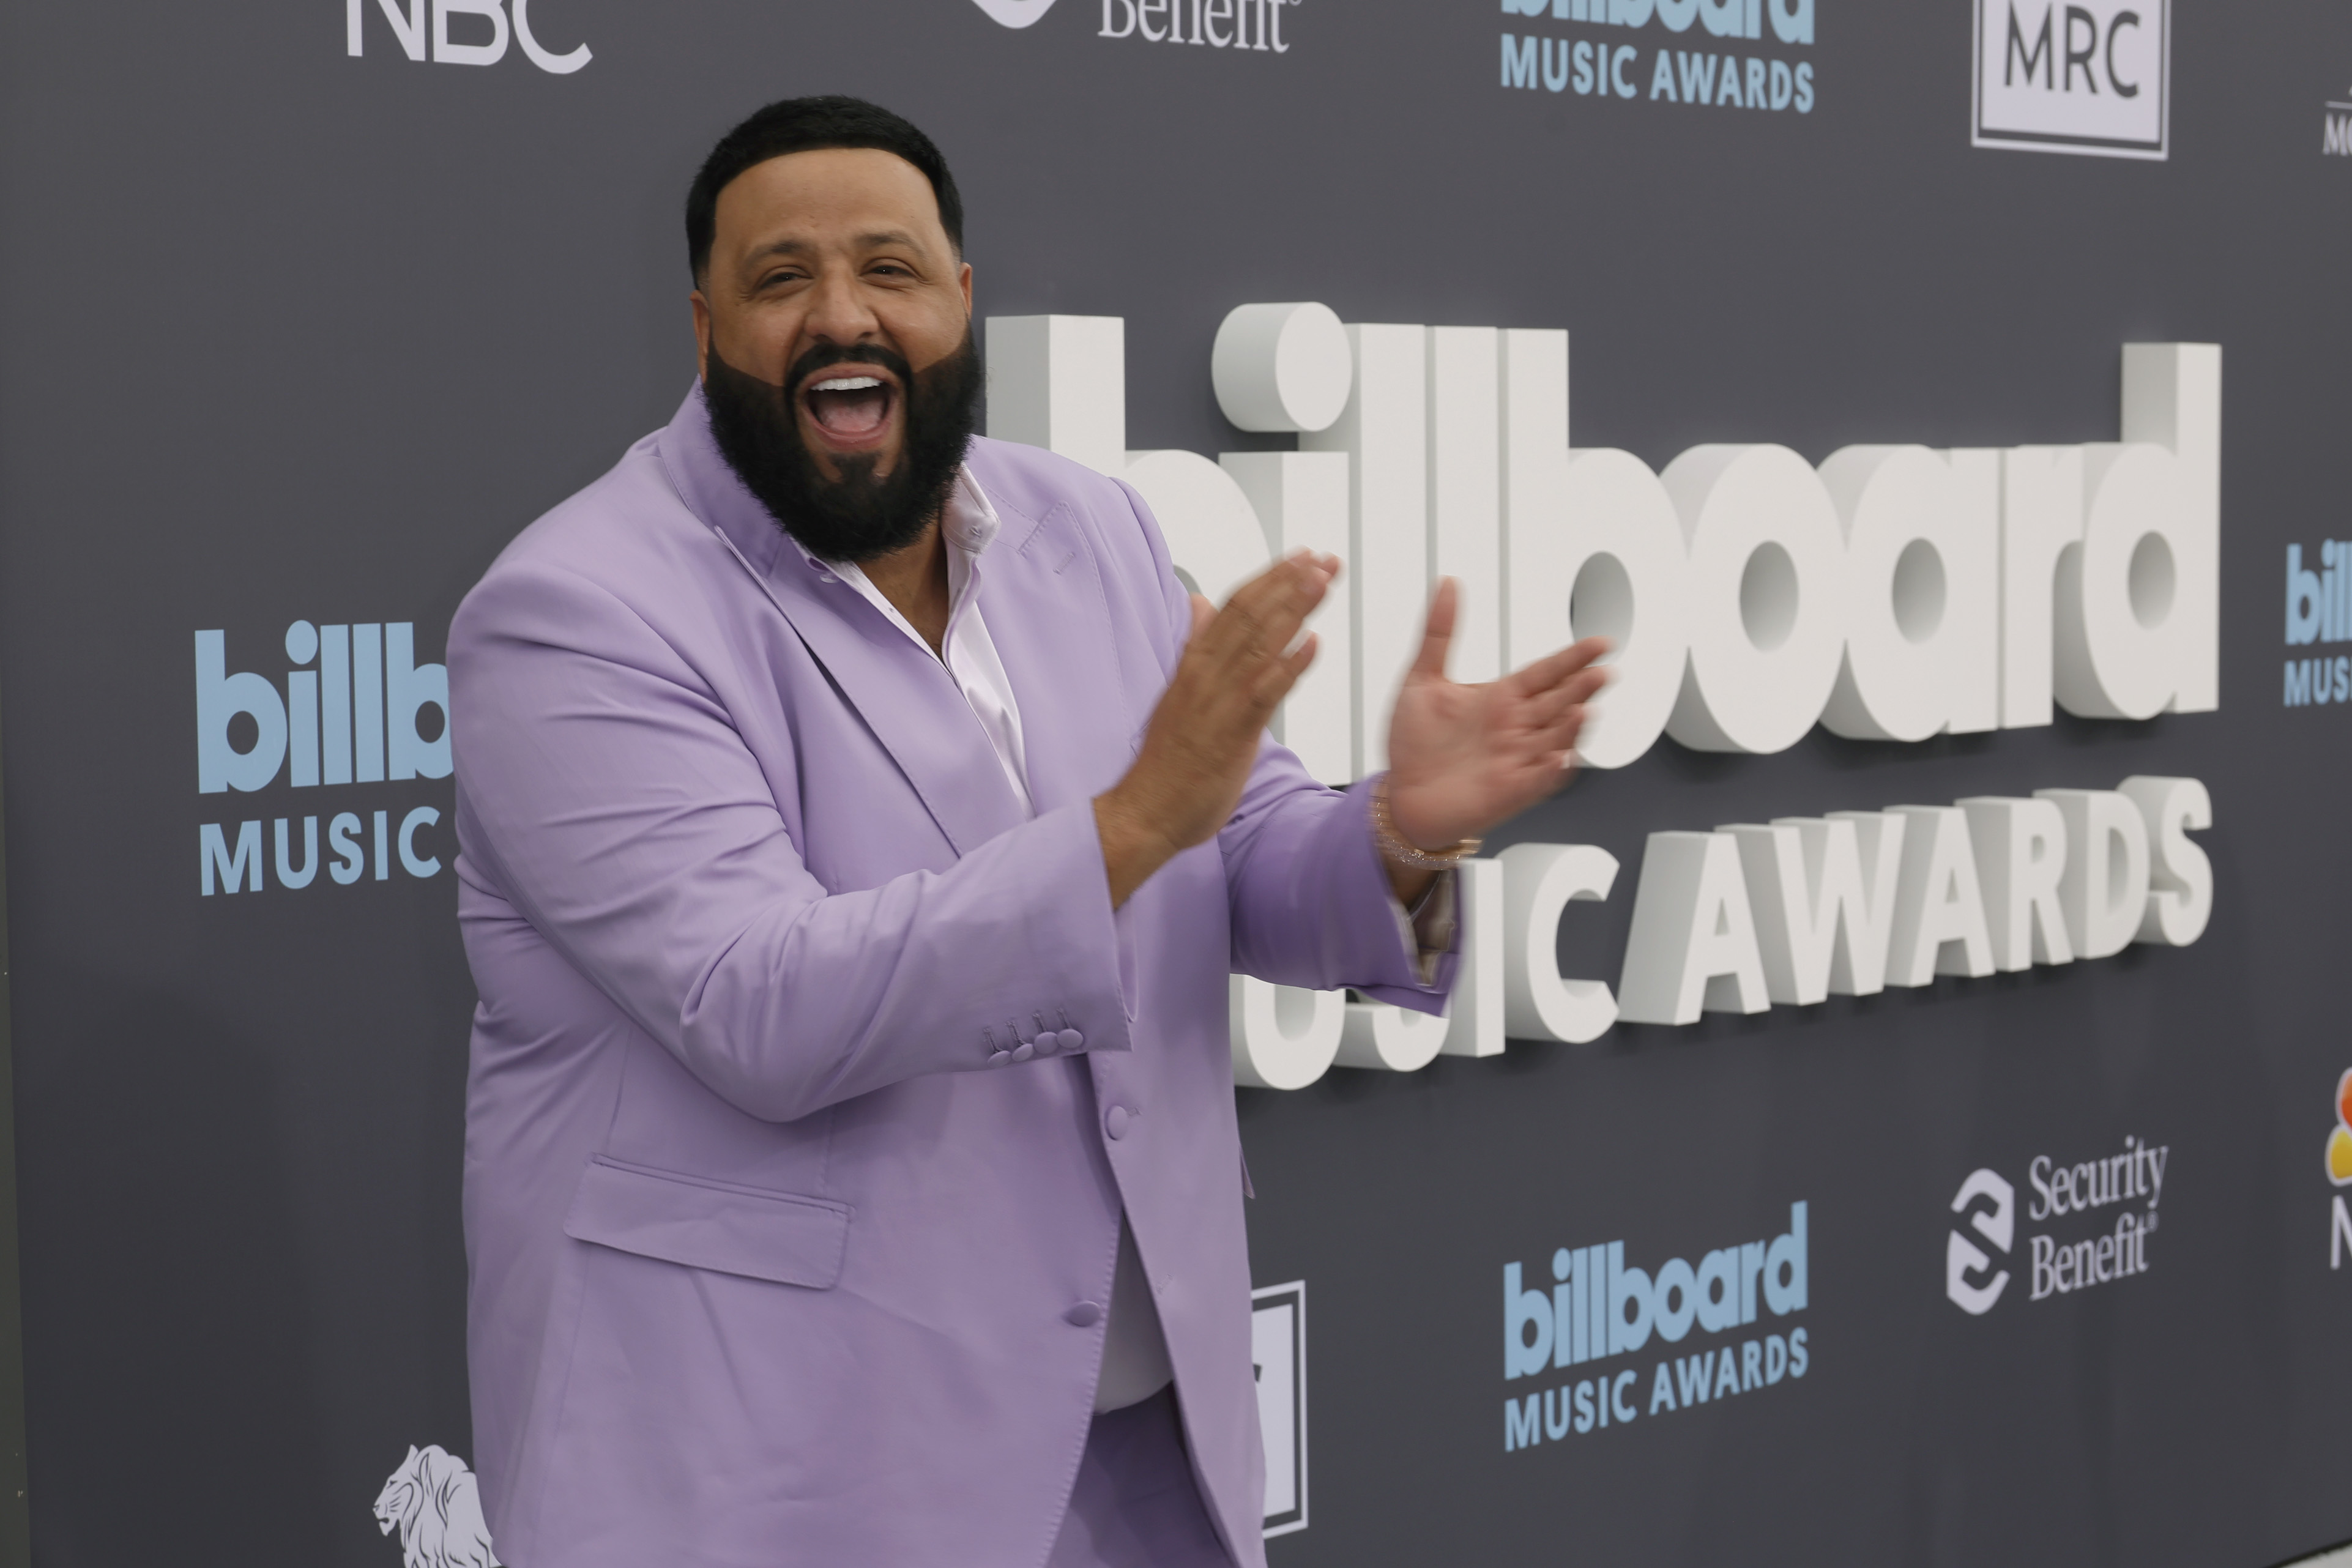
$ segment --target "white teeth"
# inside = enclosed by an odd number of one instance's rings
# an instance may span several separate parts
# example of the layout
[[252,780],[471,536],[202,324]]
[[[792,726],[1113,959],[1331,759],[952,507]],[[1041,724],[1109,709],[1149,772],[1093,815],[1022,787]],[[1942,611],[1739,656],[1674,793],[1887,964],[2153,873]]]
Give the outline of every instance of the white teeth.
[[848,392],[880,387],[883,383],[877,378],[866,376],[849,376],[830,379],[814,383],[811,390],[816,392]]

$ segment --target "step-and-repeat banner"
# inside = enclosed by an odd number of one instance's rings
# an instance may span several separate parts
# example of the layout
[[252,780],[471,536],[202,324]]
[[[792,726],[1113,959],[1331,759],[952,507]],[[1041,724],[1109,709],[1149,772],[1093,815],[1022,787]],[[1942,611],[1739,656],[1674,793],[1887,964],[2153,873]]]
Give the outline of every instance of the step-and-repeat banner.
[[2352,1536],[2352,1030],[2345,1027],[2352,708],[2352,10],[2189,0],[278,0],[258,6],[16,7],[0,54],[0,578],[32,1532],[45,1564],[483,1563],[470,1470],[457,1184],[470,982],[457,939],[444,642],[455,604],[509,538],[668,416],[692,373],[681,197],[709,143],[763,100],[845,90],[905,111],[940,141],[966,190],[993,434],[1047,445],[1135,483],[1204,590],[1296,544],[1339,549],[1351,571],[1283,736],[1335,783],[1379,767],[1385,702],[1435,576],[1465,584],[1459,672],[1476,676],[1588,631],[1617,637],[1619,677],[1574,786],[1493,841],[1465,877],[1469,952],[1448,1019],[1237,981],[1233,1003],[1277,1565],[1526,1561],[2265,1564]]

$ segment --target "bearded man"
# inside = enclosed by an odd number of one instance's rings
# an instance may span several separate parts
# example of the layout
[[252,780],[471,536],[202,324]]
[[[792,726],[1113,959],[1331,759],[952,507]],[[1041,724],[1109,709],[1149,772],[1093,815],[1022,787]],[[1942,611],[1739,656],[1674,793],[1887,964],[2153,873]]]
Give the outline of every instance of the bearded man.
[[1584,643],[1489,686],[1443,678],[1453,601],[1442,588],[1391,727],[1391,772],[1345,794],[1317,785],[1264,728],[1316,647],[1303,630],[1339,563],[1306,554],[1278,562],[1215,611],[1183,593],[1148,509],[1125,485],[1038,450],[972,438],[977,369],[960,197],[938,150],[903,119],[852,99],[772,104],[723,138],[694,182],[686,214],[700,377],[671,423],[516,538],[464,601],[449,637],[463,931],[481,999],[473,1028],[465,1187],[476,1455],[498,1553],[516,1568],[1261,1563],[1262,1469],[1226,1001],[1230,973],[1441,1009],[1452,977],[1452,865],[1479,833],[1559,787],[1596,672]]

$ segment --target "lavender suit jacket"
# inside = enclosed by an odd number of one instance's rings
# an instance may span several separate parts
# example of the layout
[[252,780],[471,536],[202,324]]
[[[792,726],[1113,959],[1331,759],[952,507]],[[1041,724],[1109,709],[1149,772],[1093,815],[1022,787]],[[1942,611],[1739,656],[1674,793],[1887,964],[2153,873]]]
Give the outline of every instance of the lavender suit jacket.
[[1428,1011],[1440,1005],[1451,962],[1424,988],[1402,940],[1359,798],[1322,789],[1268,742],[1232,823],[1112,910],[1089,800],[1123,773],[1190,623],[1162,538],[1131,489],[1040,450],[979,440],[968,461],[1004,522],[981,563],[981,605],[1020,701],[1035,818],[1025,819],[953,679],[856,591],[794,549],[720,458],[698,391],[609,473],[520,534],[465,600],[449,635],[462,929],[480,998],[472,1033],[464,1193],[476,1455],[498,1553],[520,1568],[1042,1563],[1056,1534],[1088,1430],[1123,1205],[1157,1295],[1200,1483],[1237,1563],[1259,1564],[1263,1465],[1251,1369],[1249,1281],[1226,1018],[1230,972],[1325,989],[1349,984]]

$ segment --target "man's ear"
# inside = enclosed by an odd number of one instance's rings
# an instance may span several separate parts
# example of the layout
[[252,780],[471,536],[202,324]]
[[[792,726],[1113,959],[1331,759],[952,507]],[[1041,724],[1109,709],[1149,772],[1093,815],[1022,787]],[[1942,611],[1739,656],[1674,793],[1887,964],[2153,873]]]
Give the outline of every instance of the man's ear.
[[972,306],[972,269],[969,263],[963,263],[960,265],[959,282],[968,319],[971,317]]
[[707,382],[710,337],[711,316],[708,301],[698,287],[689,294],[697,347],[698,378]]

